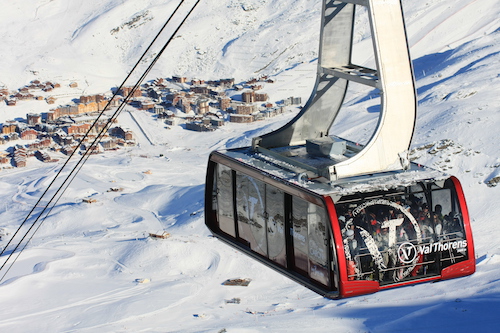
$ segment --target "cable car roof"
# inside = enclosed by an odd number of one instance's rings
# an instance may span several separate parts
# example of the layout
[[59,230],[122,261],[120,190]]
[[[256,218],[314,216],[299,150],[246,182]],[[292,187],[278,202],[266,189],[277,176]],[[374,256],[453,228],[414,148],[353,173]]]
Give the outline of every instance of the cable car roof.
[[[252,169],[256,172],[267,175],[275,180],[297,186],[320,195],[327,195],[342,196],[377,191],[390,190],[413,185],[419,182],[427,182],[432,181],[437,182],[446,180],[451,175],[411,162],[409,170],[399,170],[338,179],[331,181],[320,175],[321,170],[348,156],[322,157],[308,155],[304,144],[299,146],[283,147],[273,149],[264,153],[253,150],[252,146],[218,151],[213,154],[229,157],[233,162],[231,167],[237,170],[235,166],[239,164],[246,169]],[[310,168],[306,169],[307,165],[317,167],[317,173]],[[352,154],[347,148],[346,155]]]

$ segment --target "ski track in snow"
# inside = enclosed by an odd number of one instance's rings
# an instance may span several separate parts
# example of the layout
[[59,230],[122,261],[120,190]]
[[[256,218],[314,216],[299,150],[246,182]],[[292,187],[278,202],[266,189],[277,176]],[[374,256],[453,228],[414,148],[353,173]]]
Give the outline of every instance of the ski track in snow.
[[[142,126],[134,114],[133,111],[127,111],[127,113],[136,125],[136,129],[139,129],[133,132],[136,133],[140,135],[142,134],[149,144],[153,145],[155,144],[151,137],[147,134],[147,130]],[[144,142],[144,140],[140,140],[140,139],[137,141],[142,142],[140,141]]]

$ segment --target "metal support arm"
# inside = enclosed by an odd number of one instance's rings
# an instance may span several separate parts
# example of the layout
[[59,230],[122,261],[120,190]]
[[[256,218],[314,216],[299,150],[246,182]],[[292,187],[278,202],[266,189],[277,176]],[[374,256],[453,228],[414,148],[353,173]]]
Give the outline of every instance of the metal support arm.
[[[346,160],[330,166],[328,172],[330,180],[378,172],[405,169],[407,162],[405,155],[410,145],[415,123],[416,111],[416,99],[413,75],[405,29],[402,8],[400,0],[347,0],[343,1],[323,0],[323,4],[317,77],[315,87],[311,96],[301,112],[285,126],[261,137],[254,138],[253,146],[267,149],[304,144],[306,140],[317,139],[327,135],[340,110],[350,81],[378,88],[381,95],[381,110],[376,130],[367,144],[358,154]],[[352,53],[355,7],[360,5],[366,6],[368,12],[376,64],[376,70],[352,64],[351,59]]]

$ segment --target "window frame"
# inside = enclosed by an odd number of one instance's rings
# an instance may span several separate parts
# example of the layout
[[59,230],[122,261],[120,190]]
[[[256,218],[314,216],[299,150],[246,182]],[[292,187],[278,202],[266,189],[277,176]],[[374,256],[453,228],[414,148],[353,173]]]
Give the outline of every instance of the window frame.
[[[253,257],[258,257],[257,259],[276,269],[286,271],[286,275],[295,279],[300,278],[300,282],[312,289],[322,288],[316,291],[322,294],[329,293],[338,293],[338,286],[339,276],[335,244],[332,231],[330,216],[323,198],[313,193],[309,193],[301,189],[295,189],[289,185],[274,181],[272,178],[263,177],[260,172],[255,172],[247,167],[243,168],[235,167],[230,163],[222,163],[216,160],[211,168],[216,176],[219,164],[232,170],[232,180],[234,217],[235,233],[235,237],[221,229],[218,220],[220,214],[216,211],[214,215],[217,219],[216,228],[228,238],[233,239],[230,243],[234,246],[234,240],[244,249],[246,253],[251,252]],[[237,174],[239,173],[247,177],[252,177],[255,181],[264,184],[264,193],[269,188],[275,188],[284,194],[284,217],[285,245],[286,249],[285,256],[285,265],[269,257],[269,250],[266,254],[260,251],[255,251],[255,247],[252,248],[252,244],[242,237],[239,226],[237,208]],[[326,277],[322,280],[314,277],[310,269],[311,265],[311,261],[308,247],[308,254],[305,260],[307,266],[306,270],[297,269],[294,260],[293,237],[290,227],[292,220],[293,198],[304,201],[307,207],[313,205],[324,211],[323,215],[325,219],[324,225],[326,229],[326,244],[325,248],[328,252],[325,264],[327,271]],[[219,205],[216,197],[212,199],[212,207],[215,211]],[[217,180],[215,180],[213,185],[214,189],[213,197],[217,195]],[[267,215],[266,220],[266,230],[269,219]],[[266,248],[269,249],[269,243]]]

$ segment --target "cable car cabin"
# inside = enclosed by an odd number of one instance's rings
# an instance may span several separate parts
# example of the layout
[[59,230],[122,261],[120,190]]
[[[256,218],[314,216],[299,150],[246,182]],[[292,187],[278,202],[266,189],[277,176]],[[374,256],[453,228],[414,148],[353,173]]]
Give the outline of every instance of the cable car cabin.
[[[308,101],[291,121],[275,131],[252,139],[252,146],[213,152],[209,159],[206,183],[205,212],[206,224],[215,236],[292,279],[329,298],[339,298],[366,294],[389,288],[468,275],[475,271],[475,257],[469,217],[462,189],[457,178],[409,162],[408,152],[415,127],[417,105],[413,74],[404,24],[401,1],[351,0],[323,0],[316,85]],[[380,97],[379,119],[373,135],[363,147],[337,137],[327,136],[342,106],[350,83],[366,85],[377,90]],[[352,63],[354,27],[356,22],[355,7],[365,6],[372,38],[375,68],[369,68]]]
[[[454,278],[472,274],[475,270],[474,250],[468,212],[461,186],[457,178],[411,163],[410,170],[389,172],[329,181],[322,177],[311,179],[300,167],[246,147],[212,153],[209,160],[206,184],[205,211],[206,225],[216,237],[301,284],[328,298],[341,298],[371,293],[384,289],[424,282]],[[289,147],[278,152],[298,161],[309,159],[308,163],[322,164],[321,158],[307,156],[304,147]]]

